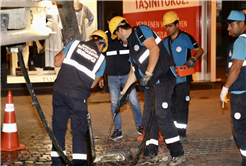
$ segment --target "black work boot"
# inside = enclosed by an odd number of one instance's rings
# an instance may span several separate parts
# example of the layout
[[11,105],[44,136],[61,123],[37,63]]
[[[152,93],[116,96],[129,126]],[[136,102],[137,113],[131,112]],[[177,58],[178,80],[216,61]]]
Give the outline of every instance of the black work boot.
[[183,151],[183,154],[177,157],[173,157],[171,161],[166,165],[168,166],[178,166],[182,164],[182,163],[186,161],[187,157],[185,153]]
[[155,154],[148,156],[144,156],[140,157],[139,161],[138,162],[139,165],[156,164],[160,163],[159,162],[159,156],[158,158],[157,154]]

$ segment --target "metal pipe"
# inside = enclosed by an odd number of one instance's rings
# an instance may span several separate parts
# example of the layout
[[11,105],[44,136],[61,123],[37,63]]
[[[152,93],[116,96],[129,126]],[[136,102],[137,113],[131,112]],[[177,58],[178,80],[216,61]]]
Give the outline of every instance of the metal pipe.
[[[90,142],[87,142],[87,148],[89,145],[90,150],[89,148],[89,152],[91,152],[91,154],[89,154],[90,156],[90,161],[91,159],[90,163],[94,163],[92,162],[95,160],[96,156],[95,151],[95,147],[93,135],[91,121],[91,113],[88,113],[87,116],[87,121],[88,133],[86,134],[88,134],[87,138],[89,135],[89,139],[86,140]],[[86,153],[88,154],[88,152]]]

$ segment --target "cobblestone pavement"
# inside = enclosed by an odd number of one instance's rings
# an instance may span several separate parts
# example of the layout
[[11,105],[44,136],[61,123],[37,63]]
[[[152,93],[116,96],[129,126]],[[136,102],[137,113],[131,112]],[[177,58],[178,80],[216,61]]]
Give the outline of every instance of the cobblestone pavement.
[[[205,139],[189,140],[188,144],[184,145],[184,149],[188,156],[187,160],[182,166],[239,166],[241,159],[238,149],[234,141],[224,137],[209,139]],[[39,134],[35,133],[28,140],[36,140],[25,144],[27,150],[13,152],[9,153],[5,152],[2,152],[1,157],[1,164],[4,165],[51,165],[51,159],[50,155],[51,147],[51,142],[48,136],[44,131],[39,130]],[[121,140],[110,142],[106,150],[106,154],[115,154],[119,153],[125,156],[126,160],[121,162],[101,163],[91,164],[94,165],[129,165],[132,159],[132,149],[137,148],[141,142],[136,142],[136,138],[132,137],[124,138]],[[104,150],[105,146],[105,140],[97,140],[95,144],[96,155],[99,156],[103,155]],[[171,159],[167,148],[164,142],[160,142],[160,146],[158,155],[161,157],[167,156]],[[66,147],[66,154],[71,161],[72,149],[72,141],[67,136]],[[162,162],[158,164],[161,166],[166,166],[167,161]]]
[[[231,129],[230,106],[228,105],[222,110],[219,96],[220,90],[199,90],[197,91],[191,91],[191,96],[189,122],[187,130],[188,139],[188,143],[183,146],[188,156],[187,161],[181,166],[240,166],[241,162],[241,156],[238,148],[231,136]],[[50,155],[51,149],[51,141],[43,126],[41,121],[34,107],[32,107],[30,95],[29,96],[13,97],[18,133],[19,143],[24,144],[26,149],[22,151],[6,152],[1,152],[1,165],[51,165],[51,159]],[[108,134],[109,126],[111,122],[110,99],[109,94],[97,93],[93,93],[91,97],[88,101],[88,109],[92,115],[92,123],[95,146],[97,156],[101,156],[104,152],[106,140]],[[129,103],[121,109],[123,139],[115,141],[109,141],[108,145],[106,149],[106,154],[115,153],[122,153],[127,159],[119,162],[96,163],[91,165],[129,165],[132,160],[132,152],[137,149],[140,143],[136,141],[138,135],[134,124],[132,112]],[[42,109],[49,124],[51,127],[52,107],[52,95],[39,95],[38,99]],[[70,126],[68,123],[68,129],[66,135],[66,153],[69,159],[72,160],[72,135],[70,131]],[[163,157],[168,156],[169,161],[171,158],[164,142],[159,142],[159,151],[158,155]],[[6,101],[6,97],[1,97],[1,121],[3,121]],[[143,109],[143,94],[138,95],[141,107]],[[163,161],[157,165],[166,166],[168,161]]]

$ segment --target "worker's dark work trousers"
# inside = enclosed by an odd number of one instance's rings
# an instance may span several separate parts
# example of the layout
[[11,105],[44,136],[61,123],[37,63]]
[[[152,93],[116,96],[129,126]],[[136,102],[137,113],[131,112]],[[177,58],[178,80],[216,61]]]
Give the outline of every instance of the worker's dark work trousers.
[[[167,146],[170,149],[170,153],[172,157],[176,157],[181,155],[183,153],[183,149],[179,139],[178,133],[173,120],[171,110],[171,99],[173,92],[174,87],[176,84],[175,78],[172,79],[167,81],[164,81],[158,84],[154,85],[155,101],[155,111],[152,123],[150,132],[148,138],[146,142],[146,147],[144,152],[144,156],[152,156],[153,154],[157,154],[158,150],[158,139],[159,127],[165,139]],[[143,123],[145,130],[145,134],[148,123],[149,117],[150,117],[151,107],[151,93],[150,89],[145,89],[145,100],[143,116]]]
[[[73,98],[67,95],[60,93],[59,92],[55,90],[53,94],[53,110],[52,123],[54,136],[55,136],[62,150],[65,151],[65,136],[67,125],[68,120],[70,117],[71,121],[71,127],[73,135],[73,164],[76,166],[83,166],[87,164],[87,146],[85,138],[85,135],[87,131],[87,112],[88,114],[86,99],[84,100]],[[52,153],[51,152],[52,161],[52,165],[56,166],[59,165],[63,165],[65,166],[65,164],[61,157],[52,155]],[[53,145],[52,150],[52,152],[57,152]]]
[[246,92],[242,94],[231,94],[231,111],[232,111],[231,115],[232,119],[232,123],[233,131],[236,142],[238,145],[240,149],[241,155],[242,153],[243,159],[242,166],[246,166]]
[[186,137],[186,128],[188,121],[189,106],[190,96],[190,82],[183,82],[185,83],[180,83],[175,86],[173,95],[172,100],[172,112],[173,118],[175,122],[175,125],[178,131],[178,134],[181,136]]

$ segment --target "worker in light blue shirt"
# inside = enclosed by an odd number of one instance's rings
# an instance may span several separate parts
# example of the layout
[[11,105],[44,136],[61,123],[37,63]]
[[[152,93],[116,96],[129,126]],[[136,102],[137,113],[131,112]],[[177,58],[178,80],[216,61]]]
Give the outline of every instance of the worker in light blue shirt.
[[226,81],[221,91],[220,98],[223,103],[230,101],[227,98],[228,91],[231,92],[231,102],[230,100],[233,133],[237,144],[239,148],[243,158],[241,166],[246,166],[246,31],[245,16],[244,12],[240,11],[232,10],[228,16],[227,20],[222,21],[222,23],[227,23],[228,27],[227,29],[233,37],[237,37],[236,41],[234,42],[233,47],[230,47],[228,57],[227,70],[228,72]]
[[[190,68],[195,66],[196,60],[200,58],[204,51],[203,50],[192,36],[189,34],[180,30],[179,27],[179,18],[176,12],[172,11],[168,11],[163,17],[163,24],[170,35],[163,40],[164,45],[169,53],[173,58],[175,63],[175,67],[186,65]],[[189,109],[190,93],[190,85],[193,80],[192,75],[189,75],[181,77],[178,76],[173,65],[172,70],[176,77],[176,81],[177,85],[175,86],[173,95],[172,100],[172,113],[174,120],[174,122],[179,134],[181,143],[184,144],[188,142],[187,139],[186,130],[188,122]],[[194,50],[195,52],[194,56],[191,56],[191,51]]]
[[[85,42],[77,40],[71,42],[66,46],[64,50],[59,53],[55,56],[55,61],[54,65],[61,68],[54,83],[53,102],[52,100],[53,109],[52,124],[54,136],[55,136],[62,150],[65,152],[65,136],[68,119],[71,118],[71,127],[73,135],[73,148],[72,161],[74,166],[87,165],[87,144],[85,138],[87,130],[87,113],[88,115],[87,100],[91,93],[91,88],[95,87],[99,79],[103,75],[105,68],[105,56],[100,52],[106,52],[108,45],[107,41],[107,36],[103,30],[95,30],[90,36],[90,41]],[[64,161],[61,158],[54,146],[53,146],[51,151],[52,165],[57,166],[65,165]]]
[[172,157],[171,161],[166,165],[171,166],[179,165],[186,161],[187,157],[180,142],[179,136],[172,117],[171,110],[171,98],[173,93],[173,89],[176,84],[176,79],[171,70],[170,67],[174,65],[173,60],[166,50],[160,38],[150,27],[143,25],[132,27],[128,24],[125,18],[117,16],[110,20],[109,27],[111,34],[111,38],[113,39],[117,38],[128,44],[130,50],[131,64],[131,68],[125,85],[121,92],[117,102],[119,106],[123,106],[126,101],[124,103],[120,102],[130,85],[138,79],[140,83],[140,91],[145,93],[145,99],[143,115],[143,123],[145,132],[146,132],[152,104],[151,105],[152,98],[150,89],[146,88],[149,84],[153,84],[153,89],[155,96],[155,108],[151,128],[146,143],[146,147],[143,154],[138,161],[138,164],[144,165],[145,164],[158,164],[159,160],[158,154],[158,134],[160,129],[165,139],[165,141]]

